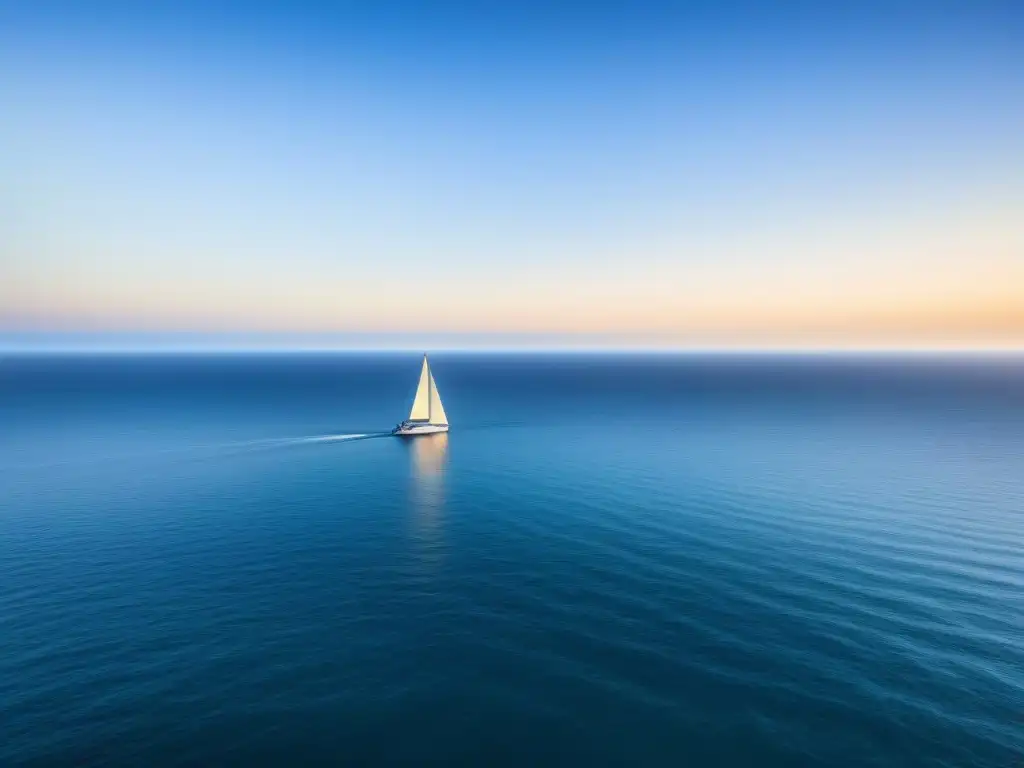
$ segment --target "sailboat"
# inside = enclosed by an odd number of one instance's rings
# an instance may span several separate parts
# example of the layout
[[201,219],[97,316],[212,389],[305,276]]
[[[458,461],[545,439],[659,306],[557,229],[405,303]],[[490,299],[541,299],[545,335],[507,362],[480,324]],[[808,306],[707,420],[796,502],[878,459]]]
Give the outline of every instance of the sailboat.
[[397,425],[391,434],[401,436],[411,436],[431,434],[448,431],[448,421],[428,363],[427,355],[424,355],[420,378],[413,404],[408,419]]

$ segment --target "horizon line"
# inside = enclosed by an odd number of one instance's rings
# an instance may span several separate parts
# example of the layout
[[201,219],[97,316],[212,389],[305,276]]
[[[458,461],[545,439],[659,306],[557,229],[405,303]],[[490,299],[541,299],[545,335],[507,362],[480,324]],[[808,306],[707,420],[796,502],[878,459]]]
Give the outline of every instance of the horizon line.
[[583,346],[453,346],[449,345],[431,346],[349,346],[175,345],[74,345],[17,344],[0,346],[0,355],[43,355],[47,354],[102,355],[248,354],[452,354],[580,354],[751,355],[902,355],[1011,355],[1024,354],[1024,345],[960,346],[753,346]]

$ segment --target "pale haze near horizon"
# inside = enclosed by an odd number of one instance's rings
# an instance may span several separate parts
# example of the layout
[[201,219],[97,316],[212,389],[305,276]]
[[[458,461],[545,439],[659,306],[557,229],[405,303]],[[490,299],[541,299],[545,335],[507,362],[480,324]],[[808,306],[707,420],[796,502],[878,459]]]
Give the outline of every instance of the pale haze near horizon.
[[257,4],[214,13],[185,4],[163,11],[102,4],[91,14],[4,7],[0,30],[2,195],[8,215],[0,223],[0,339],[13,343],[124,343],[133,339],[244,339],[245,344],[385,346],[561,345],[798,348],[1024,347],[1024,12],[1005,2],[774,14],[747,2],[730,9],[698,4],[633,10],[601,3],[553,12],[524,8],[487,19],[468,4],[444,4],[428,15],[408,7],[343,12],[324,4],[291,7]]

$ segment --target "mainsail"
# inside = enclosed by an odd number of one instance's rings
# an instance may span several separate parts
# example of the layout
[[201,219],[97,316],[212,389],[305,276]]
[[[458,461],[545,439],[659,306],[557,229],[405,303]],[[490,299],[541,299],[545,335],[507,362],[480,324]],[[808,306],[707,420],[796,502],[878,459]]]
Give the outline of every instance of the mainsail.
[[409,417],[409,421],[425,421],[431,424],[442,425],[448,425],[447,418],[425,355],[416,394]]

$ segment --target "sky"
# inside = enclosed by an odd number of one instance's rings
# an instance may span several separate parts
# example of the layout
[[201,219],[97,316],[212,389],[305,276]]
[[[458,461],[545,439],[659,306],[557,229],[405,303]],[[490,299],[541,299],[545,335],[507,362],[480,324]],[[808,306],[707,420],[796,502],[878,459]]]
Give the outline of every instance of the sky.
[[693,2],[661,3],[333,2],[0,2],[0,344],[227,344],[297,346],[590,346],[718,348],[1024,348],[1024,4],[1017,2]]

